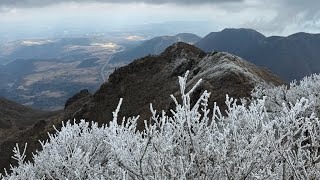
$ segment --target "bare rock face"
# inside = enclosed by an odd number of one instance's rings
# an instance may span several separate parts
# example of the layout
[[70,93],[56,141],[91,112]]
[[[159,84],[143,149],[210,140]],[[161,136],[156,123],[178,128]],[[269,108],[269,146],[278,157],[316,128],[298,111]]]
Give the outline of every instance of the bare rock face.
[[88,97],[92,96],[91,95],[91,93],[86,89],[81,90],[79,93],[76,94],[72,97],[67,100],[65,104],[65,109],[81,99]]
[[179,42],[171,46],[158,56],[149,56],[136,60],[130,64],[117,70],[110,76],[108,81],[96,92],[88,102],[74,113],[76,119],[83,119],[93,120],[102,123],[108,123],[112,118],[112,112],[116,107],[120,98],[124,98],[119,117],[126,117],[140,115],[141,117],[138,125],[140,129],[143,129],[143,120],[147,120],[151,115],[148,104],[152,103],[157,111],[173,108],[173,104],[170,97],[171,94],[179,96],[178,76],[183,75],[188,69],[190,72],[188,84],[189,88],[202,78],[203,82],[194,95],[193,98],[195,101],[204,90],[208,90],[212,94],[208,105],[212,105],[214,101],[223,106],[226,94],[235,98],[249,97],[252,89],[255,85],[260,84],[271,86],[279,85],[285,83],[281,79],[265,69],[262,69],[238,57],[228,53],[218,52],[207,54],[201,50],[191,45]]

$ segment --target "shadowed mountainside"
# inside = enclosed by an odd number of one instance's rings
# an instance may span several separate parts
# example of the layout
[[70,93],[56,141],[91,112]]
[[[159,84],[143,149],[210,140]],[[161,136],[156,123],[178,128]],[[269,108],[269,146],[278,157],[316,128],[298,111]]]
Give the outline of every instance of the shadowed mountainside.
[[[51,120],[49,119],[56,119],[57,115],[62,111],[49,112],[41,111],[32,109],[9,100],[0,97],[0,166],[1,172],[5,166],[8,168],[9,163],[13,163],[15,162],[11,159],[13,147],[14,147],[16,143],[24,144],[26,142],[30,142],[30,150],[35,150],[33,144],[36,144],[37,140],[40,136],[35,136],[36,138],[31,141],[28,139],[33,138],[30,134],[34,133],[38,133],[37,131],[41,125],[45,124]],[[47,134],[42,128],[39,133],[43,133]]]
[[0,123],[0,129],[6,129],[14,127],[22,128],[28,126],[32,125],[37,122],[41,120],[45,120],[49,117],[57,113],[58,112],[49,112],[34,110],[28,107],[19,104],[1,97],[0,98],[0,118],[1,116]]

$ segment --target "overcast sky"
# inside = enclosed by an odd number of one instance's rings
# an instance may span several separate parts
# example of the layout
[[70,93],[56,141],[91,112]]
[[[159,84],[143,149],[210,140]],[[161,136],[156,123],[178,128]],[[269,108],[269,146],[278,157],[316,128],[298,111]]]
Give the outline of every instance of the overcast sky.
[[8,31],[15,25],[24,24],[36,25],[38,26],[29,26],[35,28],[42,25],[51,28],[54,26],[67,26],[70,24],[84,24],[90,27],[97,26],[103,24],[108,24],[123,26],[130,25],[134,25],[157,22],[158,23],[169,21],[187,21],[194,22],[199,21],[211,24],[201,32],[207,33],[232,27],[237,28],[241,27],[246,28],[253,28],[268,36],[273,35],[287,35],[301,31],[313,33],[320,33],[320,0],[79,0],[75,1],[67,0],[0,0],[0,27],[4,29],[3,33],[7,26]]

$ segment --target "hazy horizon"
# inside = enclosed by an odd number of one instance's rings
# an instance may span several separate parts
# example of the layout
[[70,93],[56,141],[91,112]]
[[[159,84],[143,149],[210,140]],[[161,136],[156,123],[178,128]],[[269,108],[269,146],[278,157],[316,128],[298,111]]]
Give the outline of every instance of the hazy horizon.
[[[199,1],[183,0],[167,1],[169,0],[123,0],[119,1],[111,0],[81,0],[76,2],[68,0],[61,0],[53,2],[48,0],[12,0],[12,1],[0,1],[0,19],[2,39],[11,40],[9,39],[37,38],[79,36],[83,36],[87,34],[101,33],[124,32],[135,34],[144,33],[151,36],[162,35],[173,35],[180,32],[190,32],[198,35],[203,36],[211,32],[219,31],[225,28],[252,28],[262,33],[267,36],[278,35],[286,36],[298,32],[319,33],[320,25],[320,14],[317,8],[320,2],[313,0],[302,2],[298,0],[270,0],[266,2],[255,0],[203,0]],[[180,22],[175,25],[174,22]]]

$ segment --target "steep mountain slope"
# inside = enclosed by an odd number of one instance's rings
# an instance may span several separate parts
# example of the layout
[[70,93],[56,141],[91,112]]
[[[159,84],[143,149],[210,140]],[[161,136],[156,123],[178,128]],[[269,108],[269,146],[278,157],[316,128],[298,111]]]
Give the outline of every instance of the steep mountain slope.
[[185,42],[191,44],[198,42],[201,38],[198,36],[194,34],[188,33],[183,33],[173,36],[161,36],[153,38],[144,42],[136,47],[126,50],[122,52],[116,53],[110,61],[110,63],[127,63],[131,62],[136,59],[144,57],[148,55],[157,55],[161,53],[168,47],[177,42]]
[[[5,66],[1,65],[0,66],[0,88],[1,89],[7,86],[7,85],[11,78],[9,74],[5,72]],[[0,94],[1,94],[1,90],[0,90]]]
[[21,128],[32,125],[37,122],[41,120],[45,120],[49,117],[53,115],[57,114],[57,112],[49,112],[34,110],[28,107],[19,104],[1,97],[0,98],[0,118],[1,116],[0,123],[0,132],[2,128],[3,129],[6,129],[16,127]]
[[[0,97],[0,168],[2,173],[3,168],[6,167],[8,168],[9,163],[15,162],[9,159],[12,155],[12,149],[16,143],[21,142],[27,142],[25,141],[31,142],[30,151],[35,149],[32,144],[35,144],[39,136],[31,141],[27,140],[33,137],[28,134],[38,131],[39,125],[44,124],[51,119],[56,119],[57,115],[62,112],[55,111],[57,112],[49,112],[34,110],[30,108]],[[23,133],[27,131],[29,133]],[[32,130],[29,129],[32,128]]]
[[303,77],[312,73],[320,73],[320,60],[319,62],[320,53],[319,49],[320,45],[320,34],[297,33],[286,37],[274,36],[270,37],[266,37],[254,30],[248,29],[226,29],[220,32],[214,32],[209,34],[199,41],[195,45],[207,52],[218,51],[223,51],[232,53],[241,57],[257,65],[266,67],[279,76],[288,81],[295,79],[300,79]]
[[226,53],[221,53],[207,54],[194,46],[184,43],[177,43],[167,48],[160,56],[147,57],[137,60],[128,65],[117,70],[110,76],[108,82],[104,84],[100,88],[87,103],[75,111],[72,117],[90,119],[103,123],[109,122],[112,117],[112,111],[115,109],[120,97],[124,98],[121,110],[119,116],[141,115],[141,120],[139,123],[140,128],[143,128],[142,120],[150,117],[149,103],[153,103],[156,110],[168,109],[173,107],[170,94],[178,95],[178,85],[177,76],[184,74],[186,70],[190,70],[190,79],[189,84],[193,84],[202,77],[204,81],[193,98],[196,98],[204,89],[212,92],[210,103],[211,104],[215,101],[222,105],[225,100],[225,93],[237,98],[249,96],[250,92],[255,85],[259,84],[278,85],[283,83],[283,81],[268,71],[257,67],[236,56]]

